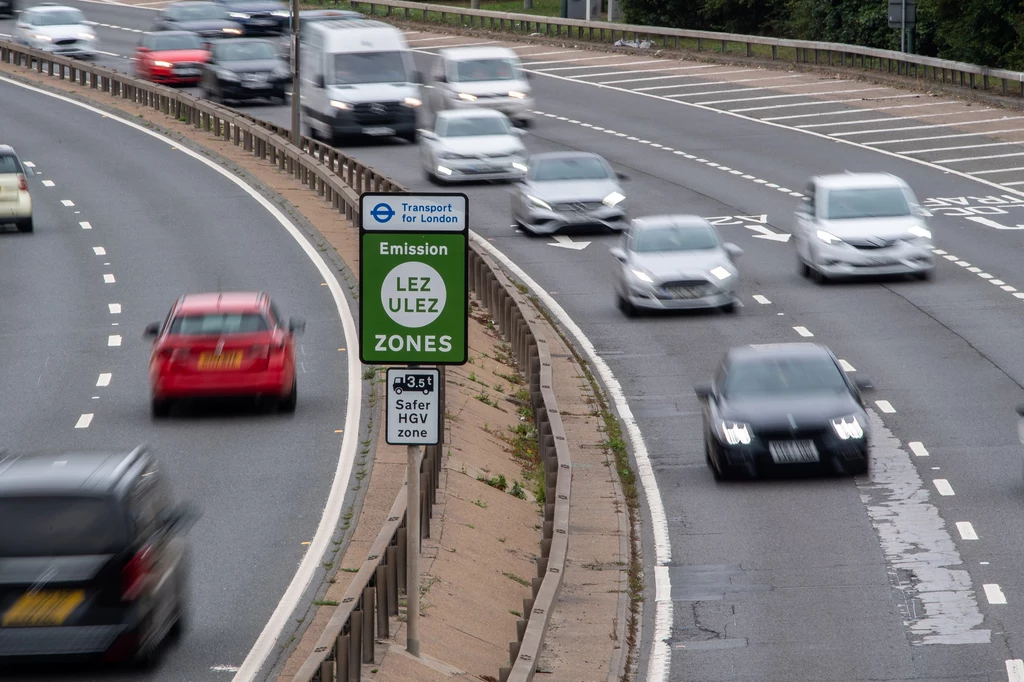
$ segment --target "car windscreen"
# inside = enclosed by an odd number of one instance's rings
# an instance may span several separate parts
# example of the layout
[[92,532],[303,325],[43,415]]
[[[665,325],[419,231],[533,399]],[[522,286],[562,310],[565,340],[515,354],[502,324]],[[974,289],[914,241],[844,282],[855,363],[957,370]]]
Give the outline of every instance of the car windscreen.
[[171,322],[169,334],[192,335],[213,335],[253,333],[270,330],[267,321],[260,313],[215,313],[213,314],[183,315],[175,317]]
[[502,118],[489,116],[487,117],[472,117],[448,119],[439,119],[438,124],[438,135],[442,137],[461,137],[495,135],[506,135],[510,134],[509,122]]
[[216,58],[220,61],[248,61],[277,59],[277,54],[275,49],[269,42],[258,41],[254,42],[227,42],[216,47]]
[[24,172],[18,160],[15,156],[8,154],[0,154],[0,174],[22,173]]
[[341,53],[331,55],[326,81],[327,85],[347,85],[371,83],[403,83],[411,81],[402,52],[392,51],[390,52]]
[[152,35],[146,42],[146,46],[155,51],[195,50],[199,50],[203,49],[203,44],[199,37],[195,35]]
[[465,83],[510,80],[515,80],[518,76],[518,64],[516,60],[505,58],[468,60],[455,62],[451,81]]
[[0,525],[0,557],[57,556],[107,554],[119,552],[127,544],[127,533],[124,518],[118,514],[116,506],[107,498],[80,496],[26,496],[22,497],[0,497],[0,518],[5,519]]
[[732,399],[748,397],[823,392],[847,392],[849,389],[839,369],[831,359],[826,357],[796,357],[792,358],[767,358],[755,361],[735,363],[730,367],[725,380],[723,390],[725,396]]
[[872,188],[868,189],[830,190],[828,196],[826,219],[846,219],[907,216],[911,213],[909,204],[903,190],[899,188]]
[[173,20],[182,22],[212,20],[228,20],[228,12],[224,9],[215,5],[200,5],[198,6],[181,6],[170,9],[170,15]]
[[80,11],[73,9],[61,10],[42,12],[37,13],[34,18],[34,25],[41,26],[74,25],[84,24],[86,20],[84,16]]
[[638,230],[634,238],[633,250],[640,253],[651,252],[661,252],[684,251],[712,249],[718,247],[718,240],[712,228],[702,225],[691,226],[672,226],[642,229]]
[[535,181],[550,181],[600,179],[610,178],[609,170],[601,160],[595,157],[570,157],[562,158],[548,159],[537,161],[531,171],[530,178]]

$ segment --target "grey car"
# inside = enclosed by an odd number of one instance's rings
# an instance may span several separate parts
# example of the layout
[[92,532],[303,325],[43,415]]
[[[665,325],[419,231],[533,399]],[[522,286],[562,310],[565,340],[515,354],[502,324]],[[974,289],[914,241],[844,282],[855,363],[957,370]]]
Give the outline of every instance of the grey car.
[[734,313],[736,302],[735,291],[738,279],[738,272],[734,262],[743,252],[736,244],[723,242],[715,227],[705,219],[694,215],[664,215],[633,219],[631,228],[623,234],[620,247],[610,249],[612,254],[620,264],[615,283],[618,306],[628,316],[634,316],[641,309],[661,310],[706,309],[715,308]]
[[428,179],[438,183],[480,180],[495,181],[520,179],[526,169],[527,152],[520,138],[525,132],[516,128],[504,113],[488,109],[472,110],[451,110],[438,112],[433,131],[420,131],[421,142],[421,162]]
[[205,38],[223,38],[243,35],[244,31],[242,24],[232,20],[226,9],[214,2],[189,1],[172,4],[163,9],[157,16],[154,23],[153,31],[187,31],[196,33]]
[[567,229],[594,228],[621,231],[628,227],[625,193],[618,181],[628,179],[626,175],[616,172],[605,159],[596,154],[585,152],[549,152],[530,156],[526,175],[514,188],[511,203],[513,225],[534,234],[553,234]]

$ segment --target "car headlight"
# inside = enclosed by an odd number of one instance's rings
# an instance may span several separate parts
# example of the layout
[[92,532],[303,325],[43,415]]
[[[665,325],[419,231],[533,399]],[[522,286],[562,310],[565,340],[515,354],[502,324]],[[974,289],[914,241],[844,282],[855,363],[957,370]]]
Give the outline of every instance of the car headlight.
[[223,78],[224,80],[235,81],[239,81],[239,76],[233,72],[229,70],[225,69],[220,69],[218,72],[219,77]]
[[653,278],[646,272],[642,270],[638,269],[632,269],[631,272],[636,278],[644,282],[649,283],[653,283]]
[[230,27],[222,28],[222,32],[227,34],[234,35],[242,35],[242,31],[236,28]]
[[422,100],[414,97],[407,97],[402,101],[405,106],[414,108],[422,105]]
[[730,445],[735,445],[740,444],[747,445],[751,443],[752,437],[752,429],[749,424],[731,421],[719,421],[719,429],[726,442]]
[[462,158],[461,155],[448,151],[439,151],[435,154],[437,159],[455,159]]
[[173,65],[172,63],[165,61],[155,61],[154,64],[155,66],[167,68],[171,68]]
[[722,266],[719,266],[709,271],[709,274],[721,281],[725,280],[732,276],[732,274],[729,270]]
[[94,40],[96,36],[92,33],[87,32],[83,32],[78,34],[79,38],[87,40]]
[[507,93],[509,97],[517,99],[525,99],[527,94],[519,91],[510,91]]
[[605,197],[601,202],[610,207],[614,207],[625,199],[625,196],[615,190]]
[[512,167],[516,170],[526,173],[528,169],[527,165],[517,162],[513,162]]
[[832,419],[831,424],[836,434],[841,440],[860,439],[864,437],[865,432],[861,423],[857,415],[848,415],[848,416]]
[[250,14],[239,12],[232,12],[228,15],[233,18],[246,19],[250,18]]
[[467,93],[458,93],[457,96],[459,99],[470,102],[476,101],[478,99],[477,96]]
[[912,241],[925,240],[931,240],[933,234],[928,230],[919,226],[913,226],[908,231],[912,237]]
[[46,42],[52,42],[52,38],[50,36],[39,34],[38,34],[34,36],[35,39],[40,40]]
[[817,230],[816,237],[827,244],[842,243],[842,240],[834,235],[823,230]]
[[342,110],[352,110],[352,105],[348,103],[336,100],[330,100],[330,106],[337,109]]
[[548,210],[553,210],[550,204],[537,197],[529,195],[526,195],[526,199],[532,204],[541,208]]
[[277,10],[279,11],[275,11],[271,12],[272,15],[278,17],[289,17],[290,15],[290,11],[284,10]]

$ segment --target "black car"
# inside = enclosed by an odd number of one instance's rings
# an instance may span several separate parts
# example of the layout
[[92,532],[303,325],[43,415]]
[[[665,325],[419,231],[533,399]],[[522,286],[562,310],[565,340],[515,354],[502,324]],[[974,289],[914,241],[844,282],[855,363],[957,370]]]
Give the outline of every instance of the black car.
[[268,41],[257,39],[237,39],[214,42],[209,59],[204,65],[200,83],[203,96],[214,101],[241,100],[260,98],[285,100],[285,87],[292,81],[288,66],[276,53],[274,46]]
[[0,666],[61,656],[133,661],[146,666],[155,662],[166,637],[181,634],[186,610],[186,531],[196,515],[188,508],[174,505],[162,468],[144,445],[129,452],[84,452],[3,457],[0,461],[0,621]]
[[[334,21],[350,19],[366,19],[366,15],[356,11],[348,10],[326,9],[328,10],[308,10],[300,11],[299,15],[300,19],[299,23],[300,31],[302,26],[308,22],[312,22],[330,20]],[[289,32],[279,39],[278,44],[278,55],[287,62],[290,62],[291,56],[291,46],[292,38]]]
[[153,31],[188,31],[210,39],[244,35],[244,29],[242,24],[231,19],[226,9],[215,2],[191,1],[171,4],[158,14],[153,27]]
[[215,0],[227,10],[231,19],[242,24],[247,35],[274,35],[284,33],[290,25],[290,10],[286,4],[273,0]]
[[705,457],[716,479],[731,479],[742,473],[755,477],[760,469],[772,466],[791,468],[807,464],[827,467],[838,473],[861,474],[868,472],[868,422],[859,391],[872,388],[868,380],[851,381],[832,352],[823,346],[809,343],[786,343],[732,348],[716,369],[712,384],[695,388],[703,407]]
[[17,9],[15,0],[0,0],[0,16],[5,16],[13,18]]

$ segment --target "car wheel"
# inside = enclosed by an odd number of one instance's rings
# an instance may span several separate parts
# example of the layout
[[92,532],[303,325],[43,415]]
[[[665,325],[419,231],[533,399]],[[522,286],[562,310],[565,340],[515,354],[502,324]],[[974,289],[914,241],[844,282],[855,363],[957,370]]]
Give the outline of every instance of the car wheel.
[[619,309],[626,317],[633,318],[637,317],[639,311],[628,299],[619,294],[617,297],[617,305]]
[[418,131],[415,129],[407,133],[401,134],[399,137],[413,144],[417,143],[418,137]]
[[23,219],[17,222],[17,230],[22,233],[30,233],[34,231],[33,217],[28,217],[30,218]]
[[734,299],[728,303],[722,306],[721,307],[721,311],[728,314],[734,314],[737,309],[736,301]]
[[710,447],[707,441],[705,440],[706,455],[708,464],[711,469],[713,476],[716,481],[727,481],[735,479],[735,475],[731,467],[727,464],[723,464],[717,456],[711,453]]
[[821,271],[814,268],[810,268],[810,277],[812,281],[818,284],[826,284],[828,281],[828,277],[821,272]]
[[523,128],[529,128],[533,127],[533,123],[534,123],[533,119],[527,118],[520,120],[520,122]]
[[809,265],[798,255],[797,258],[797,271],[800,276],[804,278],[809,278],[811,273]]
[[151,413],[154,418],[165,418],[169,416],[171,409],[171,404],[169,400],[163,399],[158,399],[154,398],[151,402]]
[[291,390],[288,396],[278,402],[278,411],[285,413],[294,413],[297,405],[297,380],[293,379],[293,382]]
[[922,281],[934,281],[935,278],[936,268],[934,268],[927,270],[923,271],[916,274],[916,278]]

